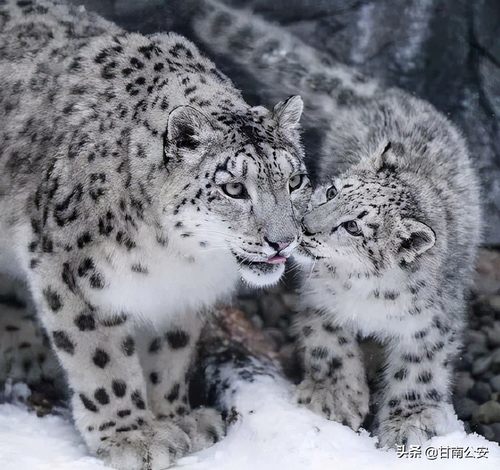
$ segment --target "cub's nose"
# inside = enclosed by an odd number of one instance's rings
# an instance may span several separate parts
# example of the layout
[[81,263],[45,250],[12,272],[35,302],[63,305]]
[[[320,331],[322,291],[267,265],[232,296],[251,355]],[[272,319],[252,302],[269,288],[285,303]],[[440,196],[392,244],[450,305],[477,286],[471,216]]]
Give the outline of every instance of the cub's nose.
[[264,237],[264,239],[272,249],[279,253],[281,251],[287,248],[293,241],[293,239],[288,239],[277,241],[272,241],[266,237]]

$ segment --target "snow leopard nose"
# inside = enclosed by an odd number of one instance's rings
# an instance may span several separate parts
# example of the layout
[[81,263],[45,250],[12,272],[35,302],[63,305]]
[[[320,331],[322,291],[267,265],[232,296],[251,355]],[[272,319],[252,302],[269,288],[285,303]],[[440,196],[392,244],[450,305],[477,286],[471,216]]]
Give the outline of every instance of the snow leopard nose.
[[272,249],[273,249],[278,253],[283,250],[287,248],[293,241],[293,239],[289,239],[278,241],[273,241],[269,240],[266,236],[264,239]]

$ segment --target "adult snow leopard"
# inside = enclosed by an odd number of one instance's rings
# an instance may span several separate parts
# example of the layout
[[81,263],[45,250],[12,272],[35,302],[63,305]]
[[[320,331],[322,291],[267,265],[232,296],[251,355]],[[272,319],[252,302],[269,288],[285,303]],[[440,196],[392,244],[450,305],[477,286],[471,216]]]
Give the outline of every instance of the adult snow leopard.
[[317,188],[312,199],[312,210],[306,217],[302,252],[316,261],[312,269],[306,269],[300,293],[300,317],[297,322],[298,346],[306,376],[299,387],[297,400],[329,418],[343,422],[357,430],[368,411],[369,393],[356,338],[357,333],[379,339],[386,345],[386,366],[381,382],[376,423],[381,445],[416,443],[444,431],[452,416],[450,400],[454,356],[460,345],[465,319],[465,298],[473,267],[480,231],[478,184],[464,141],[453,125],[431,106],[397,89],[388,89],[321,54],[284,30],[248,13],[230,8],[215,0],[199,1],[193,15],[193,33],[212,50],[264,85],[262,94],[272,98],[278,90],[301,94],[309,107],[308,120],[302,124],[313,135],[309,140],[310,168],[314,171]]
[[219,440],[224,424],[212,409],[189,410],[187,383],[190,361],[207,310],[234,291],[240,276],[252,285],[263,286],[278,282],[286,260],[297,244],[301,233],[293,212],[307,199],[308,187],[298,129],[303,102],[296,96],[276,105],[272,111],[247,105],[229,80],[186,39],[174,34],[143,35],[128,33],[99,17],[60,3],[41,0],[0,1],[0,271],[26,280],[47,333],[68,376],[76,425],[91,450],[119,469],[166,468],[177,457]]

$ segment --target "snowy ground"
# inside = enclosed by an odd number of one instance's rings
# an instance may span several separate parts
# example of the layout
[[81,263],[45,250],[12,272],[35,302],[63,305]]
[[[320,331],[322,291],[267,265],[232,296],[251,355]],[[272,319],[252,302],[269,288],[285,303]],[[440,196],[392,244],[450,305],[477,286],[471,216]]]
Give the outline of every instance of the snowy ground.
[[[224,440],[211,448],[178,461],[178,468],[185,470],[274,470],[279,467],[288,470],[343,470],[368,468],[372,470],[399,470],[408,468],[468,469],[500,469],[500,447],[477,435],[467,435],[459,430],[443,437],[435,438],[426,445],[438,450],[422,450],[422,454],[427,452],[431,458],[434,452],[451,452],[450,448],[462,448],[470,457],[431,460],[425,456],[413,459],[397,456],[396,452],[376,449],[376,440],[365,433],[359,435],[339,424],[327,421],[304,409],[299,408],[292,404],[290,387],[286,384],[263,378],[252,384],[241,384],[234,402],[243,417],[232,427]],[[20,404],[2,404],[0,408],[0,469],[5,470],[101,470],[107,468],[96,459],[89,456],[83,443],[67,418],[63,416],[47,416],[40,419]],[[482,448],[488,448],[486,457],[478,458]]]

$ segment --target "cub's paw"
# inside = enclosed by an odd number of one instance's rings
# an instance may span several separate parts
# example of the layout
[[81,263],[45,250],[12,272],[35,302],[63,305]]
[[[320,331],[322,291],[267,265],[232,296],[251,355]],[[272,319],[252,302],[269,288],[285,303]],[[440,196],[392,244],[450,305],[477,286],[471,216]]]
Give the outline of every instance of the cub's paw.
[[108,465],[119,470],[163,470],[169,467],[178,459],[190,452],[191,448],[191,441],[188,435],[178,426],[172,423],[154,421],[152,425],[143,425],[140,429],[130,430],[118,429],[101,443],[96,453]]
[[394,447],[397,445],[403,445],[407,446],[416,445],[421,445],[431,438],[437,435],[442,435],[457,429],[461,426],[460,425],[453,410],[452,406],[447,404],[442,406],[426,407],[419,411],[411,413],[403,413],[397,416],[391,416],[380,421],[378,428],[379,447]]
[[328,382],[318,382],[311,379],[306,379],[298,386],[296,397],[298,403],[306,406],[313,411],[324,416],[328,419],[339,422],[350,427],[355,431],[359,429],[365,418],[368,412],[369,404],[369,391],[366,383],[361,383],[355,387],[351,386],[347,387],[339,381],[335,385]]
[[219,412],[212,408],[205,408],[204,407],[193,410],[178,420],[177,423],[187,434],[190,438],[192,443],[192,451],[195,452],[211,446],[221,440],[225,435],[226,431],[226,427]]

